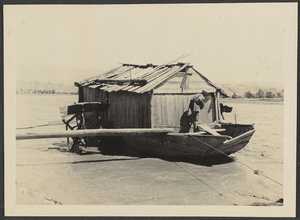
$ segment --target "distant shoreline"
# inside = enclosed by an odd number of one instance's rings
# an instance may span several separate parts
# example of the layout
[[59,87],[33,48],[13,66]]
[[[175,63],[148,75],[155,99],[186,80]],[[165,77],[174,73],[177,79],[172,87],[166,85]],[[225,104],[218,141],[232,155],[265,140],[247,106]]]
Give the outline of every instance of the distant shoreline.
[[78,95],[78,93],[63,93],[57,92],[59,93],[16,93],[16,95],[47,95],[51,96],[56,95]]
[[[236,102],[284,102],[284,98],[221,98],[221,101],[227,102],[225,101]],[[79,95],[76,93],[52,93],[54,94],[48,93],[15,93],[18,95],[51,95],[49,96],[56,95]]]
[[221,98],[221,101],[227,102],[225,101],[236,102],[277,102],[281,103],[281,102],[283,103],[284,102],[284,98]]

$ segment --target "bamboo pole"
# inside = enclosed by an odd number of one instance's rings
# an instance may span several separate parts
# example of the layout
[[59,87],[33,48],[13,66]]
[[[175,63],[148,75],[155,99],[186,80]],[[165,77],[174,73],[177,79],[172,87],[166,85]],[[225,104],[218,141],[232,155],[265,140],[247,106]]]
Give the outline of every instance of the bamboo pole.
[[132,136],[136,135],[157,134],[165,134],[170,133],[174,131],[171,127],[171,129],[167,128],[150,128],[144,129],[140,128],[142,129],[91,129],[73,130],[63,131],[47,132],[25,133],[18,133],[16,136],[16,140],[35,139],[53,138],[72,137],[81,137],[102,136]]
[[218,89],[216,90],[216,94],[217,98],[216,96],[217,100],[217,117],[218,119],[216,120],[220,120],[221,115],[220,108],[220,89]]

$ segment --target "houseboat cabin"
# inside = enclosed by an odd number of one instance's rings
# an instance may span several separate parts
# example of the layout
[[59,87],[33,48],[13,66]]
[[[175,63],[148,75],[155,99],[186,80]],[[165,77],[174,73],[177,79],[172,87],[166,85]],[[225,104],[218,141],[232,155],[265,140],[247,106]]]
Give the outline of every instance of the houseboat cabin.
[[206,102],[204,107],[200,111],[198,123],[211,123],[222,118],[219,100],[220,95],[227,97],[226,93],[217,87],[204,76],[187,63],[175,63],[177,64],[161,65],[161,66],[150,64],[145,65],[125,64],[102,74],[85,80],[79,83],[75,83],[79,90],[79,103],[84,102],[99,102],[109,104],[108,112],[100,112],[101,122],[105,128],[173,128],[175,132],[189,132],[189,125],[187,121],[188,109],[191,98],[204,90],[209,93],[210,99]]

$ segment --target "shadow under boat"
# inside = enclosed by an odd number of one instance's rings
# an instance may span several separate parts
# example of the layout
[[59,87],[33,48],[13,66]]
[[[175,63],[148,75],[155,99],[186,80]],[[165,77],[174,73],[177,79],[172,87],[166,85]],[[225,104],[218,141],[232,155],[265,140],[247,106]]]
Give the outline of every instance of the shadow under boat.
[[[125,156],[129,158],[123,158],[100,160],[89,160],[73,162],[74,164],[83,163],[96,163],[100,162],[121,161],[134,160],[148,158],[157,158],[165,161],[172,162],[184,162],[204,166],[209,166],[228,163],[234,162],[235,160],[234,158],[220,155],[219,157],[209,158],[202,158],[184,157],[180,157],[174,158],[165,156],[165,157],[157,155],[153,155],[145,153],[142,153],[134,149],[129,146],[124,144],[120,139],[115,139],[111,146],[105,148],[101,148],[95,151],[95,147],[84,147],[79,151],[74,153],[84,156],[95,155],[99,154],[107,156]],[[66,148],[65,143],[54,143],[53,145],[58,146],[56,147],[47,148],[51,150],[54,149],[64,153],[71,152]]]
[[152,157],[159,158],[170,161],[182,161],[202,165],[209,165],[232,162],[235,161],[229,155],[238,151],[245,147],[248,143],[255,131],[253,125],[231,124],[219,124],[219,129],[218,134],[209,134],[204,132],[190,133],[171,133],[160,135],[144,135],[116,137],[102,137],[99,149],[102,154],[113,155],[113,154],[143,157]]
[[[246,146],[255,131],[252,125],[231,125],[224,125],[226,128],[226,134],[216,136],[208,134],[204,135],[200,133],[172,133],[165,135],[151,135],[124,137],[107,137],[109,138],[102,137],[102,142],[99,148],[100,153],[104,155],[119,156],[125,156],[145,158],[157,158],[172,162],[185,162],[198,165],[209,166],[233,162],[236,160],[228,155],[238,151]],[[229,137],[227,134],[233,135]]]
[[236,159],[223,156],[218,157],[214,158],[186,158],[188,157],[177,158],[165,157],[153,155],[137,152],[133,150],[127,151],[129,150],[121,152],[119,151],[113,151],[115,152],[109,151],[110,152],[103,151],[99,152],[103,155],[116,156],[126,156],[138,158],[157,158],[165,161],[172,162],[183,162],[197,165],[206,166],[210,166],[229,163],[236,161],[234,160]]
[[[203,128],[207,130],[193,133],[171,133],[153,134],[145,133],[137,135],[132,135],[118,136],[117,133],[113,136],[89,137],[86,138],[82,137],[85,142],[89,142],[88,146],[98,147],[100,154],[114,156],[126,156],[144,158],[159,158],[167,161],[178,162],[186,162],[200,165],[209,166],[217,164],[229,163],[235,161],[229,155],[238,151],[245,147],[248,143],[255,131],[253,125],[223,123],[210,125],[210,129],[206,123]],[[85,147],[80,149],[77,153],[86,155],[95,153],[89,153],[88,147]],[[211,127],[216,125],[218,129]],[[84,154],[81,150],[87,151]]]

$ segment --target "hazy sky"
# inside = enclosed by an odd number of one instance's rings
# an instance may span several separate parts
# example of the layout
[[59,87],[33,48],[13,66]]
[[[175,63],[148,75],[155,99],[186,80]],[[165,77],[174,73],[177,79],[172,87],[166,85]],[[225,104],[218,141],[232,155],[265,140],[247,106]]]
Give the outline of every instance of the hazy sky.
[[[161,64],[169,61],[184,54],[193,54],[180,61],[192,63],[196,69],[215,82],[283,82],[285,60],[289,58],[286,45],[291,36],[296,33],[297,5],[293,3],[286,4],[278,3],[254,3],[252,4],[210,4],[156,5],[79,5],[75,6],[59,5],[12,5],[4,7],[4,29],[5,59],[6,71],[17,71],[17,80],[25,77],[22,73],[22,67],[26,68],[26,79],[32,80],[36,79],[35,66],[50,66],[79,68],[83,70],[93,68],[103,70],[107,70],[117,66],[121,63],[132,63],[143,64],[150,63]],[[82,80],[82,75],[75,75],[67,71],[62,74],[52,74],[45,71],[43,76],[45,80],[50,80],[55,77],[55,81],[68,78],[73,82]],[[85,77],[94,76],[94,72],[87,72]],[[28,68],[33,68],[31,74]]]

